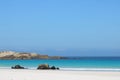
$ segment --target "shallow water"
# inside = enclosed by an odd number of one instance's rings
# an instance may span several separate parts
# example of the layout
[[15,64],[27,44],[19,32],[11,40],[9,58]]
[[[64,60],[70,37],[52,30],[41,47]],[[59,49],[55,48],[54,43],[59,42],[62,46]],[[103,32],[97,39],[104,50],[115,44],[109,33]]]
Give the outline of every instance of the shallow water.
[[114,58],[116,57],[112,58],[90,58],[86,57],[88,58],[71,59],[61,60],[0,60],[0,68],[12,68],[10,67],[18,64],[23,66],[27,68],[34,69],[36,69],[39,64],[45,64],[43,63],[48,64],[51,66],[54,66],[52,65],[59,67],[63,70],[101,70],[99,71],[105,70],[116,71],[120,71],[120,58]]

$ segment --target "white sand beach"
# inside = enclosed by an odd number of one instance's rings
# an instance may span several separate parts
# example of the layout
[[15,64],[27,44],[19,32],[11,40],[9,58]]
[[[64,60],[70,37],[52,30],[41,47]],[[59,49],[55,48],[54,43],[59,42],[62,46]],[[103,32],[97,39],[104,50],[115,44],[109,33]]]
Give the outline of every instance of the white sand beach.
[[55,70],[57,71],[51,70],[19,70],[13,69],[15,70],[11,69],[0,69],[0,80],[120,80],[120,72],[104,72],[100,71],[102,72],[98,71],[67,71]]

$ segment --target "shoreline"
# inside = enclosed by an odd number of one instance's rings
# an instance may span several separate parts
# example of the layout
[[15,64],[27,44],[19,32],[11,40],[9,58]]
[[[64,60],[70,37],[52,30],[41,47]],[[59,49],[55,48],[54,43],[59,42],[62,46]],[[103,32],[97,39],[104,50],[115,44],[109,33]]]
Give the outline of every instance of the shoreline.
[[114,72],[102,71],[104,72],[96,71],[70,71],[54,70],[38,70],[22,69],[0,69],[0,75],[1,73],[0,78],[0,79],[5,80],[42,80],[40,79],[45,80],[120,80],[120,72]]
[[[92,71],[105,72],[120,72],[120,68],[62,68],[64,67],[60,68],[60,71]],[[37,70],[37,68],[35,67],[30,67],[28,68],[23,70]],[[0,69],[11,69],[11,67],[0,67]]]

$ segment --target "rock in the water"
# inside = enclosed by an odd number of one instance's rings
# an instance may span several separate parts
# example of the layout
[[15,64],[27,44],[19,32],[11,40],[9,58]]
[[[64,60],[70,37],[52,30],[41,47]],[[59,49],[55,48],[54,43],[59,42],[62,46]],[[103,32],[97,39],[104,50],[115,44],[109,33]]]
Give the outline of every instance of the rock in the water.
[[43,64],[39,65],[37,69],[50,69],[49,65],[47,64]]
[[16,66],[10,68],[14,69],[25,69],[25,68],[19,65],[14,65]]
[[42,64],[40,65],[39,65],[37,69],[48,69],[55,70],[59,70],[59,68],[54,66],[50,67],[49,66],[48,64]]
[[56,69],[58,70],[61,69],[57,67]]
[[54,70],[57,68],[54,66],[52,66],[51,69]]

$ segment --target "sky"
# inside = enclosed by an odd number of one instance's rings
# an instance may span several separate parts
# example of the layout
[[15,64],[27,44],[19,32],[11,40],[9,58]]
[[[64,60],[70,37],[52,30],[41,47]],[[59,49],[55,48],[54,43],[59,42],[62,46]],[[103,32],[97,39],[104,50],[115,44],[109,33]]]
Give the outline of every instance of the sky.
[[39,52],[43,54],[53,55],[74,56],[120,56],[120,0],[0,0],[0,50],[9,50],[22,51]]

